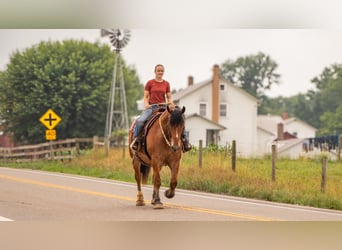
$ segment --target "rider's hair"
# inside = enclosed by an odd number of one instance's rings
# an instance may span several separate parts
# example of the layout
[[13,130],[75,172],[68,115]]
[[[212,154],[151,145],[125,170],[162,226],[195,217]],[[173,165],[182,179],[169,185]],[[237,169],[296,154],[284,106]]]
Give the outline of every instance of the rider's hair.
[[164,68],[165,68],[164,65],[160,64],[157,64],[154,68],[154,72],[156,72],[157,67],[162,66]]

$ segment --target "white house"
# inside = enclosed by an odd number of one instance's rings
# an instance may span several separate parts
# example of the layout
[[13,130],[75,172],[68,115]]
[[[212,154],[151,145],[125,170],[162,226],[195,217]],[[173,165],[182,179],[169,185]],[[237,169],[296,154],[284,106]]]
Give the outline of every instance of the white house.
[[257,137],[257,112],[258,100],[254,97],[230,82],[220,77],[218,64],[213,66],[213,77],[208,80],[194,84],[192,77],[189,77],[188,87],[173,94],[173,100],[176,105],[185,106],[187,115],[186,126],[190,143],[198,146],[199,140],[202,140],[204,146],[214,143],[223,146],[230,143],[236,139],[237,147],[237,153],[241,156],[255,156],[256,150],[258,146]]
[[278,157],[296,158],[303,154],[303,143],[309,138],[314,138],[316,133],[317,129],[313,127],[305,122],[295,117],[289,118],[286,112],[282,116],[270,115],[259,115],[257,119],[257,126],[258,148],[257,155],[263,155],[271,152],[271,144],[277,144]]

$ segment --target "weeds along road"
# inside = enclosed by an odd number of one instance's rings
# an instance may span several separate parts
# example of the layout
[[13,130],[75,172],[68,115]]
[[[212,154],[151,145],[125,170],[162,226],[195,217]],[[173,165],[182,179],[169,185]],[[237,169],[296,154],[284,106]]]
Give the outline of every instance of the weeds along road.
[[76,220],[92,221],[96,220],[107,221],[342,221],[342,212],[333,210],[321,209],[267,202],[221,195],[217,195],[176,189],[176,196],[168,201],[163,194],[165,188],[161,188],[162,198],[165,208],[160,210],[154,210],[149,203],[152,193],[152,187],[148,185],[143,188],[146,206],[142,207],[135,207],[136,189],[136,184],[95,178],[23,169],[13,169],[0,167],[0,221],[11,220],[15,221]]

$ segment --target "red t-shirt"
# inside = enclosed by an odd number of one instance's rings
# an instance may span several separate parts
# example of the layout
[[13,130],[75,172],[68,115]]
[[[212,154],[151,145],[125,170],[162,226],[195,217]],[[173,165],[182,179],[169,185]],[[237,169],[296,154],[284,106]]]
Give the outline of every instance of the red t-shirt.
[[165,103],[166,101],[165,95],[170,92],[170,86],[169,82],[164,80],[161,82],[159,82],[154,79],[152,79],[147,82],[145,86],[145,90],[149,92],[149,104],[154,104]]

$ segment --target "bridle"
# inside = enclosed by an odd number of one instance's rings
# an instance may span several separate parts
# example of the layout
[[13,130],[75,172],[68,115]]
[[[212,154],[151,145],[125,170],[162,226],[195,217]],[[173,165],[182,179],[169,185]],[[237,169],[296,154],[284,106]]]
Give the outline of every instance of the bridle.
[[[181,148],[178,146],[176,146],[172,145],[170,141],[167,137],[164,131],[161,123],[161,119],[163,115],[162,113],[162,116],[159,117],[159,126],[165,142],[170,148],[173,152],[175,152]],[[178,130],[177,133],[178,135]],[[177,135],[176,137],[178,137]],[[171,115],[171,112],[170,113]]]
[[167,145],[171,148],[172,146],[170,142],[167,138],[161,124],[161,116],[159,119],[159,124],[161,132],[165,141]]

